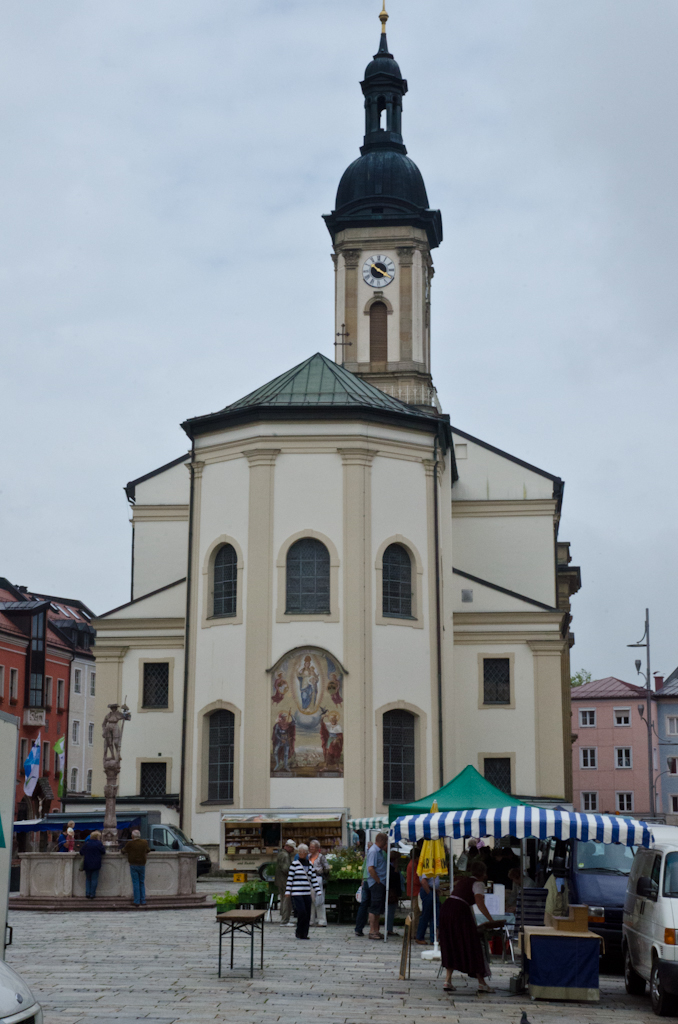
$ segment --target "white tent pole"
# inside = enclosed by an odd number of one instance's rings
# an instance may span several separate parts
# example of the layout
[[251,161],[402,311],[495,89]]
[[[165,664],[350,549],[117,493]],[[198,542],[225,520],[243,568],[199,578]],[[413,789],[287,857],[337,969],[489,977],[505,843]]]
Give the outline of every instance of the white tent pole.
[[390,827],[388,832],[387,853],[386,880],[385,912],[385,925],[384,942],[387,942],[388,938],[388,904],[390,875],[390,862],[391,840]]

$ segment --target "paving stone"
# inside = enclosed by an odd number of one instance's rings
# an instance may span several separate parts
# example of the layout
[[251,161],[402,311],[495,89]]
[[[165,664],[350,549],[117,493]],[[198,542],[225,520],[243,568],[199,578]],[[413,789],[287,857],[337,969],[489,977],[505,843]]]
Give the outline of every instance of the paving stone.
[[[518,1024],[524,1009],[531,1024],[645,1024],[656,1021],[647,999],[626,996],[621,975],[602,977],[600,1004],[538,1003],[509,994],[509,978],[516,973],[515,965],[493,965],[494,996],[477,996],[475,982],[455,975],[456,993],[444,994],[437,964],[426,963],[413,953],[411,980],[399,981],[400,943],[396,940],[387,944],[358,942],[350,925],[311,931],[311,943],[298,943],[292,930],[266,924],[264,971],[256,970],[258,948],[255,940],[255,977],[249,978],[249,943],[243,936],[236,940],[236,971],[229,971],[226,945],[222,979],[217,978],[218,932],[213,915],[202,911],[151,911],[133,918],[113,913],[44,914],[14,911],[11,916],[15,939],[7,951],[8,962],[22,973],[42,1003],[47,1024],[200,1024],[215,1021],[242,1024],[451,1024]],[[219,883],[212,891],[224,891],[226,886]]]

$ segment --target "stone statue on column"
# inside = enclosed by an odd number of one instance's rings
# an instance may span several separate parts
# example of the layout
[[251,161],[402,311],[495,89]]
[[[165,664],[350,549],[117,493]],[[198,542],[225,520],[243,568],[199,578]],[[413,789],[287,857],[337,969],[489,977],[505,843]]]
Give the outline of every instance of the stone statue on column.
[[105,801],[105,813],[102,840],[105,846],[112,846],[117,845],[118,836],[117,830],[116,800],[118,789],[118,779],[121,761],[121,744],[124,722],[132,719],[127,704],[119,705],[115,703],[108,705],[109,710],[103,722],[102,731],[104,742],[104,754],[103,765],[106,778],[106,784],[104,789]]

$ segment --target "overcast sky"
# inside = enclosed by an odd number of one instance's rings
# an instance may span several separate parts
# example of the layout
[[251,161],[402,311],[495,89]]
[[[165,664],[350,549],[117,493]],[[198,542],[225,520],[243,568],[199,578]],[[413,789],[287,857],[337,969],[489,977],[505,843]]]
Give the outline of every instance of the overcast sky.
[[[0,447],[0,574],[30,588],[82,599],[99,613],[129,598],[130,530],[123,484],[187,450],[181,420],[223,407],[316,351],[333,352],[333,277],[330,239],[320,214],[331,211],[340,174],[357,155],[364,127],[360,78],[378,43],[378,0],[41,0],[5,0],[0,7],[0,265],[4,443]],[[653,619],[653,669],[669,673],[676,665],[676,439],[678,166],[676,120],[678,5],[667,0],[389,0],[389,43],[409,84],[403,123],[405,143],[424,174],[431,206],[442,210],[445,239],[433,258],[433,379],[454,425],[566,479],[561,539],[570,540],[584,586],[575,598],[573,667],[638,682],[627,644],[640,638],[646,604]]]

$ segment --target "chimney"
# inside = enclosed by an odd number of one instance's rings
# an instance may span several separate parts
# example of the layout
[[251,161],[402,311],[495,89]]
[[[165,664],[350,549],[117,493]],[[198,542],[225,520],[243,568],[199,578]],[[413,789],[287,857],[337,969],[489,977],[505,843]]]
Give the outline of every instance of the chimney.
[[663,687],[664,681],[664,677],[661,675],[654,674],[655,691],[660,691]]

